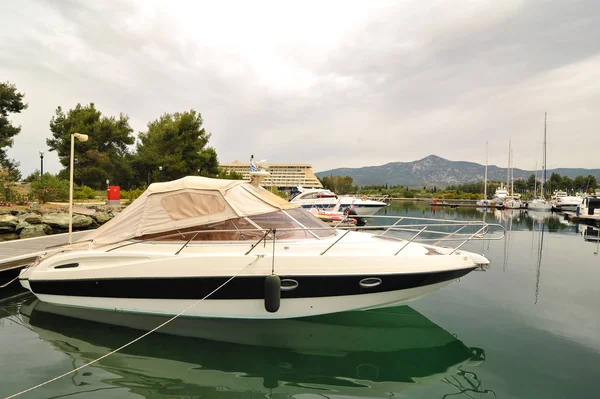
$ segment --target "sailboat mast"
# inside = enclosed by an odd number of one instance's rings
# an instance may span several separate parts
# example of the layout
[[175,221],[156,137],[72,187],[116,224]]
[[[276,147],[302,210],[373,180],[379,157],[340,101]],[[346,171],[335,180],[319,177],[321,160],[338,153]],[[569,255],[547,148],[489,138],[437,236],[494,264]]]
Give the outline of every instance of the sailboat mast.
[[545,112],[544,127],[544,133],[543,154],[543,176],[542,187],[541,189],[543,198],[545,198],[546,168],[546,128],[547,112]]
[[488,199],[487,198],[487,183],[488,165],[488,143],[486,140],[486,163],[485,167],[484,184],[484,200]]
[[538,196],[537,195],[537,160],[535,163],[535,167],[534,184],[534,197]]
[[510,151],[511,160],[510,164],[511,180],[511,195],[515,196],[514,195],[514,173],[512,165],[513,161],[514,162],[512,158],[513,158],[513,156],[512,147]]
[[510,163],[511,157],[510,153],[511,149],[511,142],[509,139],[509,148],[508,159],[507,178],[507,182],[506,180],[507,186],[506,184],[507,191],[510,187]]

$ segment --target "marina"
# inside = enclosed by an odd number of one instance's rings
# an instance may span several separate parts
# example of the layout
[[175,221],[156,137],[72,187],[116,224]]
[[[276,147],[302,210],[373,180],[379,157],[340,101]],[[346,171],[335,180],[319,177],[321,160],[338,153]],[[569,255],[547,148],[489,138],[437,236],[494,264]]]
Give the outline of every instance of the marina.
[[0,399],[106,398],[111,399],[530,399],[598,398],[600,362],[600,180],[598,120],[600,52],[596,39],[600,21],[597,2],[452,2],[165,2],[155,1],[45,2],[4,2],[1,13],[0,126]]
[[[595,391],[594,365],[600,360],[600,342],[594,330],[600,321],[593,305],[599,298],[594,282],[598,276],[597,241],[591,241],[587,226],[568,223],[555,214],[518,210],[480,210],[473,208],[435,208],[423,202],[393,202],[376,216],[446,219],[485,220],[505,226],[505,239],[467,243],[465,249],[487,255],[492,263],[483,271],[474,272],[443,289],[404,306],[295,319],[265,321],[182,318],[133,345],[68,378],[59,380],[22,397],[48,397],[70,393],[108,392],[119,397],[160,397],[167,390],[169,397],[238,397],[307,395],[317,397],[327,391],[327,397],[389,397],[389,393],[411,397],[477,396],[484,397],[586,397]],[[97,358],[163,322],[165,318],[98,311],[84,311],[41,303],[29,294],[3,301],[0,334],[4,361],[0,369],[6,379],[0,388],[0,395],[4,397]],[[574,287],[568,291],[556,290],[557,284]],[[570,264],[577,270],[566,273],[563,265]],[[34,361],[41,356],[45,362]]]

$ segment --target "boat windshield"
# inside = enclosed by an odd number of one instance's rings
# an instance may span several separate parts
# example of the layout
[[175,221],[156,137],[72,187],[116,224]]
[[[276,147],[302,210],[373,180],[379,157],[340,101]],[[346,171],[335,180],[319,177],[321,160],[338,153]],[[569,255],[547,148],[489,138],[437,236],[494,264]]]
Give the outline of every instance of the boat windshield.
[[335,234],[335,230],[304,209],[299,208],[285,211],[278,211],[247,217],[230,219],[220,222],[153,234],[149,234],[136,238],[143,240],[178,241],[234,241],[257,240],[264,236],[267,229],[277,229],[276,239],[317,239],[317,237],[327,237]]

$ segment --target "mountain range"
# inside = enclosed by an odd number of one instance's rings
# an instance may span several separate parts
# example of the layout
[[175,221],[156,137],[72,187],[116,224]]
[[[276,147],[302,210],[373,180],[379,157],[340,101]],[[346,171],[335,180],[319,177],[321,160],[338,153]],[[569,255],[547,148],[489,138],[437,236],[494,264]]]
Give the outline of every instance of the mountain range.
[[[474,162],[448,160],[435,155],[431,155],[422,159],[411,162],[393,162],[378,166],[369,166],[357,168],[340,168],[317,172],[318,177],[334,175],[351,176],[355,184],[360,186],[371,185],[400,185],[412,187],[421,186],[434,186],[442,187],[450,185],[477,182],[483,181],[484,177],[485,166]],[[547,178],[549,179],[552,173],[556,173],[573,178],[579,175],[594,175],[600,182],[600,169],[566,168],[547,169]],[[503,168],[493,165],[488,165],[488,181],[507,181],[507,168]],[[526,179],[536,171],[513,168],[514,179]],[[542,172],[538,171],[538,175],[540,178]]]

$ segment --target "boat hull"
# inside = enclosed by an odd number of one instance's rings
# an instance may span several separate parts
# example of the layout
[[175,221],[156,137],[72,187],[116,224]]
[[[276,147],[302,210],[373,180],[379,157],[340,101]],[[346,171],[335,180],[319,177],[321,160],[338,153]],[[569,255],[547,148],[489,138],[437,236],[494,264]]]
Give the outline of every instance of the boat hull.
[[[277,319],[306,317],[355,310],[362,310],[396,306],[403,304],[422,297],[449,284],[452,280],[421,287],[395,291],[370,294],[364,294],[357,296],[347,296],[281,299],[281,308],[276,312],[270,313],[265,310],[263,299],[202,300],[183,315],[190,317],[253,319]],[[198,300],[181,299],[106,298],[35,294],[41,301],[58,305],[122,312],[174,316],[195,303]]]
[[[282,279],[297,281],[297,289],[281,292],[281,305],[278,311],[271,313],[265,310],[264,289],[265,276],[241,276],[235,278],[214,293],[210,293],[226,281],[228,277],[214,278],[207,282],[205,278],[86,280],[31,280],[27,281],[33,293],[43,302],[60,305],[145,314],[176,315],[196,303],[185,315],[196,317],[254,319],[274,319],[303,317],[354,310],[369,309],[399,305],[419,298],[439,289],[472,271],[475,267],[441,272],[386,275],[326,276],[282,276]],[[360,283],[367,279],[378,279],[382,282],[375,286]]]

